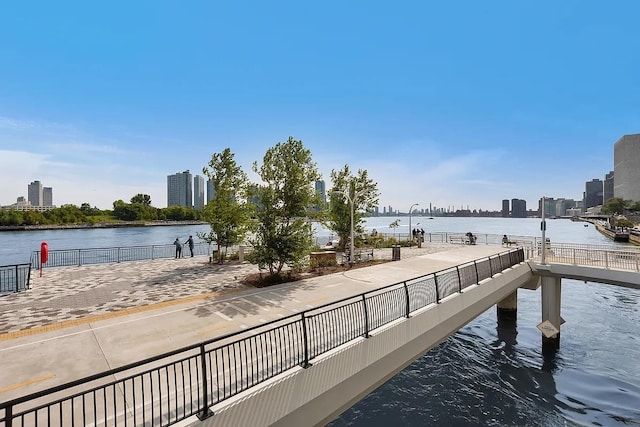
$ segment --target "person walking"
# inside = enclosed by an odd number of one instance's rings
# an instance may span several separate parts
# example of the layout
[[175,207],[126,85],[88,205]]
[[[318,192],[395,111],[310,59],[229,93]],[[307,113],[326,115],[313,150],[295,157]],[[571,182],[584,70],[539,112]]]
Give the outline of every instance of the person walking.
[[178,238],[177,237],[173,244],[176,246],[175,258],[181,258],[182,256],[181,252],[182,250],[182,246]]
[[188,239],[185,243],[185,245],[188,245],[190,252],[190,256],[192,257],[195,255],[193,254],[194,242],[191,234]]

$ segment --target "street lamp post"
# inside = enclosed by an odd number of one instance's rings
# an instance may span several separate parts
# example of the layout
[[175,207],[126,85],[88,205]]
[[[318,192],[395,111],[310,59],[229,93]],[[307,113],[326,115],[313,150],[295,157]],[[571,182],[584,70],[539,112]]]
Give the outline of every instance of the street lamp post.
[[[410,207],[409,212],[409,236],[410,242],[414,242],[413,241],[413,238],[411,226],[412,211],[414,207],[419,206],[419,204],[417,203],[415,203]],[[408,246],[411,248],[412,247],[412,243]]]
[[349,201],[350,207],[350,247],[348,260],[351,265],[353,263],[354,243],[354,203],[357,199],[357,197],[364,193],[366,190],[363,189],[354,193],[353,198],[352,198],[347,191],[343,191],[335,190],[332,192],[343,195]]

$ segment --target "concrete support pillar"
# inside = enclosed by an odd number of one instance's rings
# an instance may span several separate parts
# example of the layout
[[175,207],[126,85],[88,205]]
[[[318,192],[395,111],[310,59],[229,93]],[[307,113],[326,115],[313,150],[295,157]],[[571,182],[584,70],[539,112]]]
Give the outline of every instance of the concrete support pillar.
[[[542,322],[539,328],[543,331],[542,338],[543,347],[559,348],[560,344],[560,330],[562,322],[561,313],[561,278],[543,276],[541,279],[542,318]],[[552,334],[553,330],[548,326],[549,322],[558,333]]]
[[502,300],[497,304],[497,315],[499,319],[510,320],[515,320],[517,317],[517,289],[514,292]]
[[240,263],[244,262],[244,245],[240,245],[239,248],[238,253],[239,257],[239,261]]

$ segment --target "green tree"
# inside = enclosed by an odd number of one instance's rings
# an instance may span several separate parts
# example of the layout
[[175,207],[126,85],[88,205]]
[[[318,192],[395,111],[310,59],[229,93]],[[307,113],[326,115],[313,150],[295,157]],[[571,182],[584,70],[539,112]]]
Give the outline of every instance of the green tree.
[[[207,167],[203,168],[203,173],[212,181],[215,197],[207,203],[203,210],[203,217],[210,225],[210,233],[197,233],[198,237],[210,244],[216,242],[217,246],[218,262],[223,263],[225,254],[229,246],[237,244],[243,241],[247,233],[252,211],[251,206],[247,201],[247,192],[248,178],[246,174],[236,162],[233,154],[229,148],[225,148],[221,153],[214,153]],[[222,247],[226,248],[223,254]]]
[[142,204],[147,206],[151,206],[151,198],[149,195],[145,194],[138,193],[130,199],[130,203],[133,204],[137,203]]
[[364,232],[363,223],[363,213],[372,209],[378,204],[379,193],[377,187],[377,183],[370,179],[366,170],[359,169],[356,175],[352,174],[348,165],[346,165],[339,171],[331,170],[332,191],[327,219],[322,223],[338,235],[340,240],[339,246],[343,248],[350,235],[351,227],[351,208],[349,199],[353,200],[354,230],[354,235],[360,235]]
[[621,198],[615,198],[615,197],[608,200],[602,208],[602,212],[607,215],[623,214],[626,209],[631,205],[632,201],[630,200],[624,200]]
[[389,227],[393,229],[394,231],[394,240],[395,238],[395,233],[396,233],[395,229],[398,227],[399,227],[400,220],[398,219],[396,220],[390,224],[389,223]]
[[318,199],[313,185],[320,177],[310,151],[304,147],[302,142],[289,137],[286,143],[279,143],[267,150],[260,168],[256,161],[252,167],[262,180],[263,184],[257,186],[257,225],[255,229],[255,236],[251,241],[254,247],[248,258],[253,263],[268,269],[271,276],[279,275],[285,265],[295,270],[303,267],[310,251],[314,245],[312,229],[307,218],[312,215]]

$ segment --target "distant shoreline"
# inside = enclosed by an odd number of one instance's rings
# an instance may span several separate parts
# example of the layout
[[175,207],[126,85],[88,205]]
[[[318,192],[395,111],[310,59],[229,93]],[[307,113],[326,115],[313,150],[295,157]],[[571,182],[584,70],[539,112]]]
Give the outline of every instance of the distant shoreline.
[[86,224],[62,224],[57,225],[53,224],[49,225],[31,225],[9,226],[0,226],[0,232],[5,231],[31,231],[54,230],[81,229],[93,229],[116,228],[144,227],[157,226],[169,226],[192,225],[205,225],[209,223],[201,221],[153,221],[151,222],[118,222],[108,223]]

